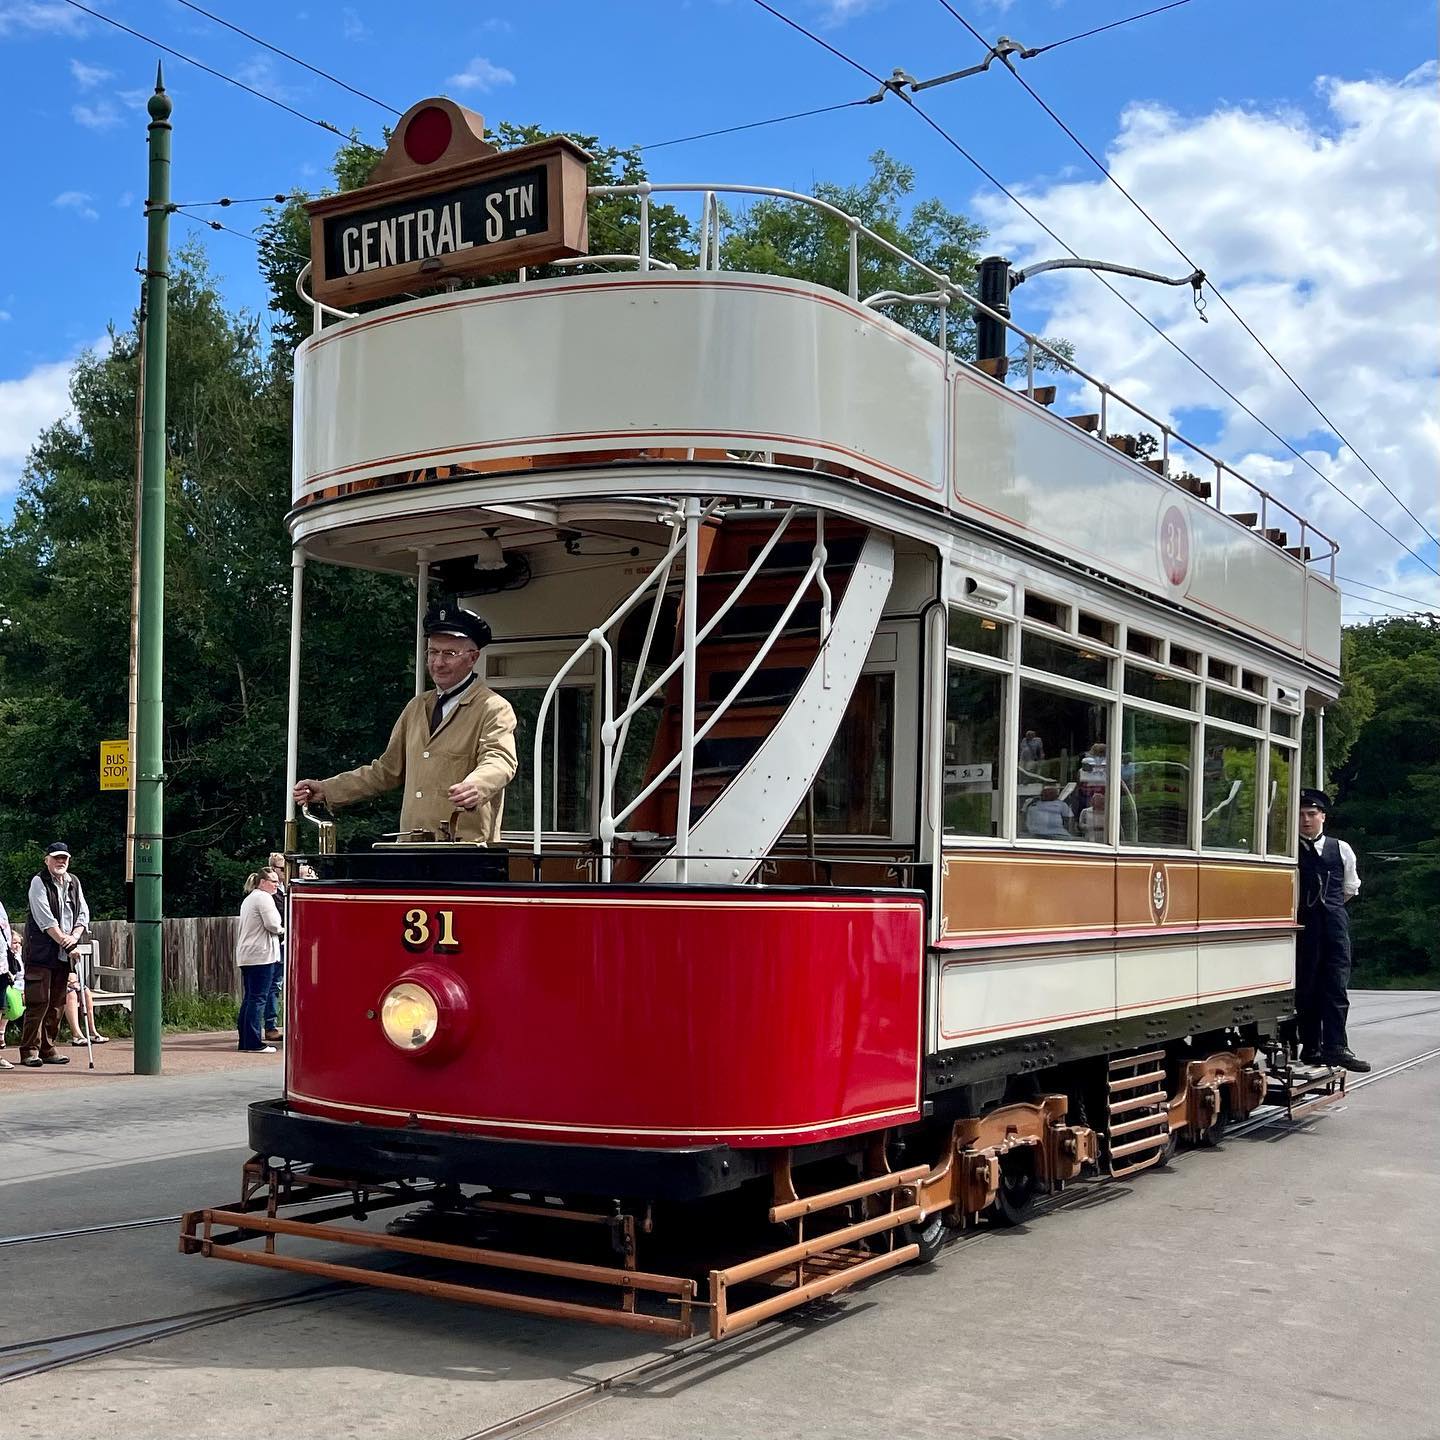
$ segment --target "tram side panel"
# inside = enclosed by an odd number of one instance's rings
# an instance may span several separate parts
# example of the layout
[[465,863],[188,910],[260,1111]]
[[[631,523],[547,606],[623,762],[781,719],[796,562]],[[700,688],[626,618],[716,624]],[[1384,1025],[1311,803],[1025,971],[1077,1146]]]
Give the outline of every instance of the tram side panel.
[[[921,1002],[925,923],[923,900],[914,893],[652,890],[508,886],[497,890],[370,891],[322,883],[295,887],[289,1001],[293,1015],[286,1098],[292,1113],[345,1122],[577,1145],[774,1147],[801,1144],[909,1123],[920,1116]],[[407,978],[443,999],[435,1040],[413,1052],[397,1047],[381,1029],[384,996]]]
[[[1136,1019],[1168,1011],[1213,1011],[1219,1026],[1227,1007],[1290,991],[1294,983],[1294,869],[1287,866],[1199,859],[1025,854],[969,850],[948,853],[944,860],[933,1048],[945,1050]],[[1097,1030],[1097,1047],[1119,1049],[1118,1030]]]

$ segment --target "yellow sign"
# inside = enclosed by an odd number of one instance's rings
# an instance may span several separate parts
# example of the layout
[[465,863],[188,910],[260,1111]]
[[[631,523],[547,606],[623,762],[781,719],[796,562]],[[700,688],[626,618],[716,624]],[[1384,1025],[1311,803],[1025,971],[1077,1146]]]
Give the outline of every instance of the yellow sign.
[[100,747],[99,770],[99,789],[104,790],[128,790],[130,771],[130,743],[127,739],[102,741]]

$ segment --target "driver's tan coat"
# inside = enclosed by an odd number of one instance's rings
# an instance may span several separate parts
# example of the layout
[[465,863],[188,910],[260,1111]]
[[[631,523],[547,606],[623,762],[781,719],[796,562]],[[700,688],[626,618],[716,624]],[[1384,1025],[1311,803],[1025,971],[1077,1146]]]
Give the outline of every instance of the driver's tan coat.
[[477,679],[454,703],[433,736],[430,732],[430,717],[437,692],[429,690],[409,701],[397,720],[384,753],[368,765],[323,780],[325,799],[333,807],[342,807],[403,785],[404,795],[399,824],[401,831],[425,831],[435,838],[456,814],[447,794],[451,786],[467,778],[481,787],[482,799],[474,810],[458,812],[453,838],[494,844],[500,837],[505,787],[516,773],[515,712],[509,703]]

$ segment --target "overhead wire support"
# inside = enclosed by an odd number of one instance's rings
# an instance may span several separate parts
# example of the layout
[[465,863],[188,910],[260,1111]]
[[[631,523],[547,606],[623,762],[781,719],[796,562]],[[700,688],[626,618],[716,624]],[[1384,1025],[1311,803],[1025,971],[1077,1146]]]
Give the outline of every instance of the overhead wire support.
[[[1095,278],[1162,340],[1174,350],[1277,442],[1397,545],[1433,574],[1440,575],[1440,570],[1406,543],[1298,450],[1294,445],[1263,420],[1238,396],[1181,346],[1126,296],[1100,274],[1095,272]],[[1067,243],[911,97],[896,88],[895,92],[914,113],[1032,221],[1073,258],[1079,259],[1078,253]],[[886,82],[873,71],[770,5],[767,0],[753,0],[759,7],[882,87],[887,88]],[[945,0],[939,1],[978,36]]]
[[[1198,271],[1197,263],[1140,203],[1016,69],[1009,57],[1016,52],[1026,59],[1042,51],[1022,51],[1015,42],[1003,36],[993,45],[947,0],[938,1],[989,52],[980,69],[985,69],[998,57],[1012,76],[1129,203],[1181,258]],[[1206,280],[1210,290],[1326,426],[1428,539],[1440,545],[1440,539],[1391,487],[1258,335],[1212,280]],[[1072,38],[1077,39],[1114,27],[1107,26]],[[1172,4],[1161,9],[1177,8]]]

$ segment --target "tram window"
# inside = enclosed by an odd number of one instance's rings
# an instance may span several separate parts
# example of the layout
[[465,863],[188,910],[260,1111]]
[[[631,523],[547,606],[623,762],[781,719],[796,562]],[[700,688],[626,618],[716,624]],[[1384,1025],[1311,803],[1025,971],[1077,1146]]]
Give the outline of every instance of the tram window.
[[1107,731],[1109,706],[1029,682],[1020,683],[1017,804],[1017,834],[1021,836],[1103,842],[1106,838],[1107,772]]
[[1116,627],[1114,623],[1088,613],[1081,610],[1077,620],[1077,634],[1113,648],[1116,640]]
[[1068,607],[1033,593],[1027,593],[1024,602],[1024,616],[1061,629],[1068,629]]
[[1270,713],[1270,729],[1272,734],[1293,739],[1296,733],[1296,716],[1290,713],[1272,709]]
[[1260,704],[1213,688],[1207,691],[1205,705],[1206,714],[1231,723],[1257,727],[1261,724]]
[[1172,667],[1187,670],[1193,673],[1199,673],[1199,655],[1194,651],[1171,643],[1169,654],[1169,662]]
[[1163,643],[1159,638],[1131,629],[1127,633],[1127,650],[1159,662],[1163,660]]
[[1201,843],[1204,848],[1253,852],[1256,819],[1255,788],[1259,741],[1207,725],[1205,733],[1202,784],[1202,819]]
[[1195,686],[1189,682],[1132,665],[1128,663],[1125,668],[1124,691],[1128,695],[1181,709],[1193,709]]
[[1073,647],[1038,634],[1026,633],[1022,640],[1022,664],[1045,671],[1057,678],[1074,680],[1105,688],[1110,682],[1110,662],[1104,657],[1086,649]]
[[[543,757],[544,775],[545,830],[565,833],[589,833],[591,824],[592,689],[588,686],[562,686],[556,693],[547,718]],[[515,709],[517,720],[516,738],[520,762],[515,777],[506,789],[504,823],[506,830],[526,830],[534,826],[534,742],[539,711],[545,687],[515,687],[500,691]]]
[[1241,688],[1263,697],[1266,693],[1266,681],[1264,676],[1248,670],[1241,670]]
[[953,835],[992,836],[999,835],[999,799],[1001,720],[1004,710],[1005,676],[952,662],[947,671],[943,800],[944,833]]
[[1209,678],[1232,686],[1237,684],[1236,666],[1215,657],[1210,657],[1207,666],[1207,673]]
[[1295,753],[1292,748],[1271,743],[1269,755],[1269,781],[1267,795],[1266,845],[1268,854],[1286,856],[1294,854],[1294,836],[1292,830],[1292,807],[1291,800]]
[[1122,843],[1167,848],[1190,847],[1190,804],[1194,726],[1190,721],[1126,707],[1123,717],[1119,781],[1120,837]]
[[[883,671],[862,674],[813,786],[815,831],[827,835],[888,835],[891,831],[894,729],[894,676]],[[787,827],[787,834],[805,834],[805,808],[803,803]]]
[[1003,658],[1008,657],[1009,625],[989,617],[958,609],[951,609],[949,613],[949,631],[948,642],[951,647]]

